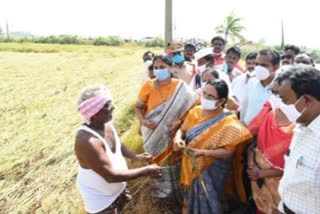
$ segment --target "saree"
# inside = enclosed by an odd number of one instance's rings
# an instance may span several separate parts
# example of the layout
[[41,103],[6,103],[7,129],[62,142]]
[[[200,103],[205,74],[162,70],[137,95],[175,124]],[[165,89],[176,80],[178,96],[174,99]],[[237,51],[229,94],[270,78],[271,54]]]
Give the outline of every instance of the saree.
[[[187,204],[188,213],[198,214],[199,213],[222,213],[221,200],[225,183],[229,174],[232,162],[232,159],[219,159],[215,160],[214,158],[201,156],[193,160],[186,153],[182,158],[182,163],[180,175],[180,183],[186,190],[185,197],[185,201]],[[211,118],[197,125],[186,132],[186,142],[189,148],[205,149],[210,150],[221,148],[225,148],[232,149],[242,142],[248,141],[251,137],[250,133],[238,119],[235,115],[230,112],[225,112]]]
[[[265,214],[272,214],[273,212],[277,207],[280,201],[280,196],[278,192],[278,188],[281,177],[280,176],[278,177],[272,177],[264,178],[262,187],[260,188],[257,182],[258,181],[251,181],[251,187],[253,195],[253,198],[255,202],[257,209],[261,212]],[[262,169],[272,168],[270,167],[272,166],[268,163],[259,150],[255,150],[255,161],[258,166]]]
[[[276,119],[281,113],[279,109],[272,110],[271,107],[266,104],[263,110],[254,118],[253,122],[261,120],[260,126],[257,130],[257,147],[254,151],[255,157],[255,162],[258,167],[262,169],[267,169],[272,168],[276,169],[283,170],[284,166],[284,157],[288,150],[293,134],[293,129],[295,125],[292,123],[286,126],[278,126]],[[258,210],[266,214],[271,214],[277,207],[280,201],[280,197],[278,191],[279,182],[281,178],[280,176],[278,177],[267,177],[262,179],[260,185],[255,181],[251,181],[251,186],[254,199]],[[249,128],[254,129],[255,125],[251,123],[249,124]],[[269,110],[266,114],[267,108]]]
[[[156,128],[152,130],[144,126],[141,127],[141,131],[143,139],[143,144],[144,150],[153,156],[153,163],[164,165],[168,160],[173,151],[173,144],[171,136],[169,134],[170,125],[178,119],[196,102],[197,98],[196,94],[183,81],[179,81],[171,98],[153,108],[145,117],[149,121],[151,121],[157,124]],[[179,165],[175,164],[167,163],[168,166],[162,169],[162,176],[158,179],[152,179],[152,195],[159,198],[176,197],[172,195],[179,191]]]
[[279,109],[272,110],[270,106],[268,113],[266,113],[269,105],[265,105],[265,106],[262,110],[253,120],[248,126],[249,130],[254,129],[255,125],[255,121],[261,120],[260,126],[257,130],[257,147],[261,152],[265,160],[274,168],[278,169],[283,170],[284,166],[284,158],[283,158],[286,153],[288,149],[293,135],[293,130],[296,124],[290,123],[288,125],[282,126],[278,125],[276,118],[282,114],[281,110]]

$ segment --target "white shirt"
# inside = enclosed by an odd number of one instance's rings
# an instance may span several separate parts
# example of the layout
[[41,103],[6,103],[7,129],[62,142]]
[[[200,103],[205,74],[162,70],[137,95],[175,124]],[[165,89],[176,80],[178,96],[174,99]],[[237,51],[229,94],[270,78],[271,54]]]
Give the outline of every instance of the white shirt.
[[266,101],[268,101],[270,97],[272,94],[271,90],[273,85],[273,81],[268,85],[265,88],[262,84],[261,81],[256,78],[252,78],[248,81],[247,88],[247,92],[245,98],[244,104],[242,105],[240,113],[241,119],[244,123],[246,125],[248,125],[251,121],[261,110]]
[[[218,72],[219,76],[219,79],[224,80],[226,83],[228,87],[229,93],[229,97],[230,97],[234,96],[233,89],[232,91],[232,86],[228,75],[224,72],[218,69],[214,69]],[[193,89],[195,89],[195,75],[191,83]],[[199,91],[200,90],[196,90],[197,94]],[[202,74],[203,73],[199,73],[201,77]],[[202,93],[202,90],[201,91]]]
[[247,86],[248,82],[251,77],[249,76],[250,72],[246,71],[248,72],[242,74],[238,76],[233,80],[231,86],[232,84],[232,90],[234,94],[237,99],[237,100],[240,105],[244,103],[245,98],[247,91]]
[[289,156],[285,154],[285,160],[284,175],[280,181],[279,190],[281,201],[278,207],[279,210],[283,212],[283,202],[291,210],[297,214],[320,214],[320,115],[312,121],[308,126],[298,125],[294,131],[294,135],[288,152]]
[[223,68],[223,64],[220,65],[214,66],[214,68],[219,70],[227,76],[230,82],[232,82],[234,79],[235,78],[242,74],[244,73],[242,72],[237,68],[235,66],[233,69],[230,73],[228,73],[222,69],[225,69]]
[[234,94],[232,90],[232,87],[231,82],[228,75],[224,72],[218,69],[214,69],[218,72],[219,76],[219,80],[220,79],[224,80],[227,84],[229,91],[229,97],[232,97]]

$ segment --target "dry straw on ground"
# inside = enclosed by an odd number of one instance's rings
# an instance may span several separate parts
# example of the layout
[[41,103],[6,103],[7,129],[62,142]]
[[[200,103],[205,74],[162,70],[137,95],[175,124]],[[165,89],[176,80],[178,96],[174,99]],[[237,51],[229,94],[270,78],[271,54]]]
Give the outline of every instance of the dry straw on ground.
[[[73,151],[74,135],[82,120],[76,111],[76,101],[79,91],[88,84],[103,83],[112,89],[116,109],[115,117],[119,124],[122,132],[129,131],[123,135],[130,144],[129,146],[135,149],[142,148],[137,145],[141,140],[136,132],[137,122],[132,119],[132,107],[142,82],[142,78],[144,69],[141,57],[145,49],[138,47],[103,47],[66,45],[12,44],[0,44],[0,70],[1,74],[0,89],[0,142],[0,213],[84,213],[82,200],[75,185],[77,170],[77,163]],[[144,206],[139,203],[135,206]],[[154,50],[158,53],[162,50]],[[130,130],[131,123],[134,124]]]

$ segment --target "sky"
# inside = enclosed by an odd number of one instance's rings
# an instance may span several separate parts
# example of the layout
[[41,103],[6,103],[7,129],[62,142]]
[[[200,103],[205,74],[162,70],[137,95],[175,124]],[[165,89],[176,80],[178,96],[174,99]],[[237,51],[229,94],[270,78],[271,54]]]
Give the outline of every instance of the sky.
[[[10,31],[18,31],[29,32],[35,35],[51,35],[70,34],[88,37],[115,35],[127,38],[139,39],[148,36],[164,36],[164,20],[165,0],[53,0],[0,0],[0,25],[5,31],[5,24],[8,20]],[[281,38],[281,20],[284,24],[285,40],[286,44],[293,44],[306,46],[310,48],[320,48],[320,44],[318,24],[320,17],[319,4],[317,0],[269,0],[265,1],[253,0],[173,0],[173,12],[174,38],[202,38],[209,41],[215,34],[215,27],[223,23],[224,18],[232,12],[243,19],[243,24],[247,29],[242,33],[247,39],[255,42],[263,40],[270,45],[280,44]]]

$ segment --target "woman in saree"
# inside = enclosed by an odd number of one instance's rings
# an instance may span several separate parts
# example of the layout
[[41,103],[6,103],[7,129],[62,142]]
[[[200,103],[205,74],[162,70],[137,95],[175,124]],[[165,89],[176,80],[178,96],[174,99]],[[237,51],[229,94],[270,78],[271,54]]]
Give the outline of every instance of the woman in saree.
[[228,98],[228,88],[226,83],[222,80],[217,79],[212,81],[208,81],[203,90],[201,100],[201,105],[197,106],[190,110],[185,120],[180,129],[177,133],[174,142],[174,148],[177,152],[184,150],[181,167],[180,182],[186,191],[184,195],[184,206],[183,213],[196,214],[204,213],[208,214],[212,213],[217,214],[222,214],[221,200],[224,188],[224,184],[227,179],[232,162],[232,158],[236,146],[241,143],[251,139],[251,135],[248,129],[238,120],[236,115],[228,111],[224,108]]
[[283,173],[284,163],[284,159],[289,147],[293,133],[293,129],[295,125],[292,115],[294,115],[294,107],[283,103],[278,95],[279,91],[279,87],[278,80],[276,80],[273,89],[273,94],[268,102],[265,103],[264,107],[258,115],[251,122],[248,127],[251,132],[256,138],[256,145],[251,146],[248,152],[248,174],[251,181],[251,187],[254,200],[257,207],[257,213],[272,214],[277,207],[280,201],[280,197],[278,191],[279,182]]
[[[167,164],[173,151],[173,146],[172,137],[176,133],[171,133],[178,129],[176,127],[181,125],[181,119],[197,100],[197,97],[190,87],[186,85],[183,81],[177,79],[171,78],[171,71],[173,64],[170,56],[162,54],[154,57],[153,62],[154,74],[156,78],[148,81],[144,84],[140,90],[135,110],[136,110],[136,114],[141,124],[141,132],[143,139],[143,144],[144,150],[153,156],[153,162],[162,165]],[[179,171],[176,164],[172,165],[172,166],[164,168],[162,172],[162,179],[154,180],[152,184],[152,195],[159,198],[166,198],[174,194],[178,186],[179,176],[178,177]]]

